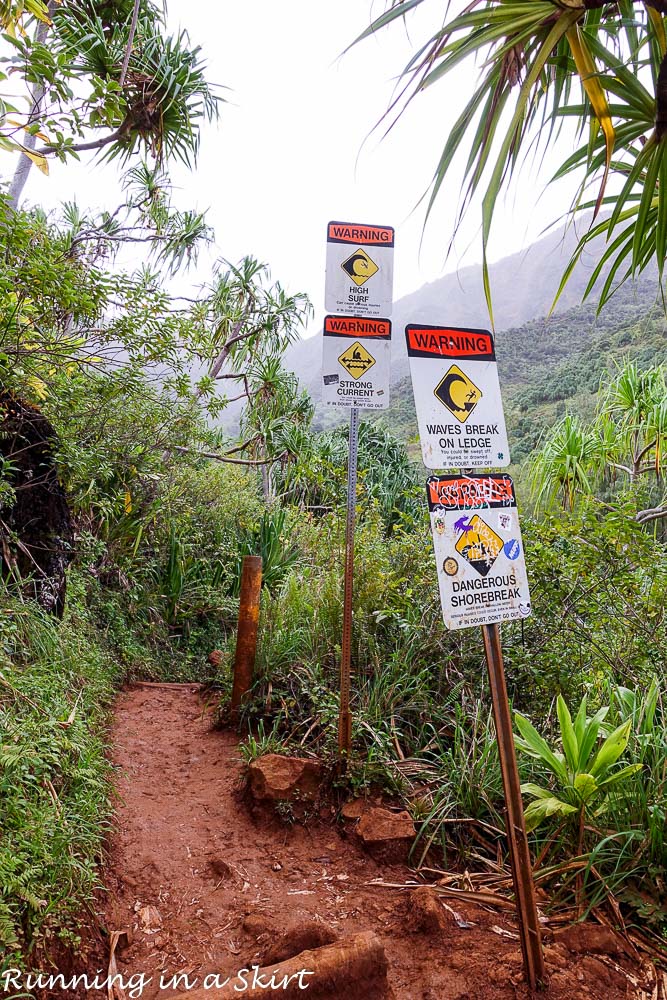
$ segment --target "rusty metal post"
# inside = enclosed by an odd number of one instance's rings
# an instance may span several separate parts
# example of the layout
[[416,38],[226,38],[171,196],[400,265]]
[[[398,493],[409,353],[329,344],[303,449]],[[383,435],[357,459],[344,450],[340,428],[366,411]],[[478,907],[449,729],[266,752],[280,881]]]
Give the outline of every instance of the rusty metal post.
[[534,990],[545,981],[545,971],[541,935],[531,861],[528,846],[513,735],[512,723],[507,692],[499,628],[497,624],[481,626],[490,683],[497,739],[506,804],[506,823],[525,975],[530,989]]
[[260,604],[260,594],[262,579],[262,558],[258,556],[247,556],[243,558],[241,577],[240,600],[236,649],[235,653],[233,685],[231,699],[231,712],[233,718],[237,717],[240,705],[251,689],[253,683]]
[[358,447],[359,408],[352,407],[350,413],[346,534],[345,555],[343,616],[340,679],[340,700],[338,730],[338,749],[340,758],[347,758],[351,749],[350,677],[351,671],[352,613],[354,558],[354,539],[356,516],[357,459]]

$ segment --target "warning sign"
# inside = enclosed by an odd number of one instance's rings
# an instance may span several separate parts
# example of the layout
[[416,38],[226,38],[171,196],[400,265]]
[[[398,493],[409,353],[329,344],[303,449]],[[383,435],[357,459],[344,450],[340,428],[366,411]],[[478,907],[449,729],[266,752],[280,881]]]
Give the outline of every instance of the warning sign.
[[338,360],[353,378],[359,378],[367,372],[375,363],[375,359],[366,349],[362,344],[356,342],[339,356]]
[[366,252],[360,247],[355,253],[342,262],[341,266],[343,270],[354,283],[358,286],[362,285],[378,273],[378,267]]
[[389,320],[330,315],[325,317],[323,335],[323,355],[322,398],[325,403],[339,407],[367,409],[385,409],[389,402],[391,324]]
[[531,605],[513,482],[508,475],[449,475],[430,478],[426,483],[443,616],[446,626],[451,629],[509,621],[530,615]]
[[457,365],[452,365],[442,380],[436,387],[434,391],[435,395],[444,406],[461,422],[465,422],[472,413],[477,404],[482,397],[482,392]]
[[424,464],[431,469],[454,467],[478,468],[503,467],[511,463],[499,383],[493,336],[487,331],[473,329],[408,325],[405,331]]
[[456,550],[483,576],[487,575],[503,546],[503,541],[490,526],[477,515],[474,515],[472,519],[468,522],[466,518],[461,518],[458,523],[461,534],[455,545]]
[[325,308],[331,312],[359,316],[385,316],[390,314],[392,309],[394,233],[393,227],[337,222],[329,222],[327,230],[327,242]]

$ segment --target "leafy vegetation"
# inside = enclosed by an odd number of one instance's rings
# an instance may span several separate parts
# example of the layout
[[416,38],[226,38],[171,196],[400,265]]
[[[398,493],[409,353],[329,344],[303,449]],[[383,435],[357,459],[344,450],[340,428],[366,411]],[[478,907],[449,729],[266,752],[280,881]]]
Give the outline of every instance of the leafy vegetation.
[[[243,712],[244,755],[305,750],[332,761],[336,753],[348,430],[312,431],[313,404],[281,362],[311,309],[305,295],[288,295],[256,258],[218,262],[212,280],[192,300],[173,297],[168,284],[211,236],[204,216],[172,207],[166,159],[195,154],[197,122],[213,112],[212,92],[184,39],[165,39],[158,13],[147,4],[61,5],[52,17],[34,0],[31,21],[10,4],[4,24],[30,28],[9,44],[22,54],[23,82],[36,90],[30,129],[47,128],[47,154],[75,154],[85,131],[101,134],[90,142],[129,164],[124,203],[113,213],[85,216],[72,204],[53,216],[0,199],[0,786],[0,944],[13,964],[77,943],[81,916],[99,882],[99,864],[112,807],[105,737],[109,709],[119,685],[136,677],[205,681],[226,701],[230,690],[241,560],[250,553],[263,555],[264,581],[256,682]],[[626,917],[665,932],[666,916],[658,896],[666,865],[665,699],[667,566],[662,458],[665,444],[664,315],[655,310],[655,286],[650,281],[618,293],[615,312],[572,311],[498,335],[513,446],[519,481],[536,485],[522,522],[534,613],[503,628],[503,644],[538,877],[561,900],[592,907],[614,893]],[[353,753],[344,788],[360,795],[379,787],[407,805],[419,827],[414,864],[497,864],[504,851],[502,787],[479,637],[473,630],[447,633],[442,621],[420,471],[394,430],[414,440],[412,408],[405,390],[388,416],[363,422],[360,431],[353,645]],[[553,89],[550,48],[537,53],[530,31],[553,33],[540,21],[555,4],[539,0],[526,15],[521,48],[502,41],[517,4],[494,3],[493,39],[474,3],[458,26],[482,31],[472,45],[500,42],[505,71],[534,72]],[[563,70],[580,69],[589,50],[603,67],[611,22],[570,4],[556,10]],[[27,499],[62,521],[34,545],[16,514]],[[46,612],[43,594],[54,582],[39,560],[42,548],[55,555],[63,599]],[[118,250],[127,240],[144,244],[144,264],[130,274],[120,269]],[[239,439],[229,439],[216,422],[230,401],[242,403]],[[72,110],[68,88],[92,83],[94,95]],[[159,121],[140,122],[147,101],[164,101]],[[136,161],[142,144],[156,156],[156,166]],[[71,75],[58,76],[65,53],[74,53]],[[588,70],[579,75],[591,105],[593,88]],[[488,83],[500,86],[497,48]],[[522,138],[525,123],[515,123],[507,134]],[[45,95],[56,110],[43,121]]]
[[[661,83],[667,66],[667,39],[664,3],[621,0],[612,5],[592,0],[534,0],[474,0],[463,7],[448,8],[435,33],[419,46],[400,76],[402,85],[388,113],[398,118],[416,96],[430,87],[450,81],[460,64],[471,63],[480,67],[478,82],[470,96],[467,88],[448,88],[466,95],[459,105],[459,116],[447,135],[430,187],[427,215],[458,160],[464,158],[463,183],[459,201],[459,221],[479,191],[482,198],[482,235],[485,253],[497,201],[501,191],[532,151],[552,147],[570,123],[568,139],[580,145],[561,162],[554,180],[573,174],[579,187],[570,207],[571,216],[606,206],[608,213],[581,236],[560,288],[590,242],[603,235],[606,245],[591,275],[587,294],[602,274],[601,305],[626,278],[640,274],[649,264],[656,264],[662,278],[667,247],[667,202],[663,196],[666,166],[665,143],[667,112]],[[426,0],[391,0],[359,38],[366,38],[419,7]],[[486,256],[483,273],[490,312],[492,302]],[[610,178],[619,179],[618,193],[606,194]]]
[[78,158],[81,152],[105,149],[106,159],[117,159],[124,164],[137,155],[153,158],[159,170],[173,158],[194,165],[198,149],[200,124],[216,118],[221,97],[207,80],[200,48],[191,48],[187,34],[166,36],[163,9],[149,0],[114,0],[110,3],[33,1],[4,3],[0,20],[7,52],[2,58],[7,71],[0,76],[0,82],[14,81],[10,96],[15,100],[17,79],[19,96],[27,100],[28,112],[10,102],[7,89],[0,103],[0,149],[21,151],[10,189],[11,206],[17,208],[28,173],[33,164],[47,174],[49,157]]

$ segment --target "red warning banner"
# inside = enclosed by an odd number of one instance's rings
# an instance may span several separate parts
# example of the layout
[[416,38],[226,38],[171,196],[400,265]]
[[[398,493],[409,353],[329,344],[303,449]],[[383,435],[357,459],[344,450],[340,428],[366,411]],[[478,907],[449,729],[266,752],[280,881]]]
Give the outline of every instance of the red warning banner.
[[355,317],[349,317],[333,315],[327,315],[324,320],[324,336],[332,336],[356,338],[363,337],[370,337],[388,340],[391,338],[391,322],[386,319],[370,319]]
[[346,243],[358,245],[394,247],[394,227],[376,226],[338,222],[329,222],[327,233],[327,242]]
[[427,494],[429,509],[472,510],[483,508],[500,508],[517,507],[512,479],[505,475],[476,475],[466,476],[446,475],[430,478],[427,482]]
[[427,358],[432,357],[455,358],[478,360],[495,360],[494,338],[488,331],[463,328],[439,328],[412,324],[405,329],[408,356]]

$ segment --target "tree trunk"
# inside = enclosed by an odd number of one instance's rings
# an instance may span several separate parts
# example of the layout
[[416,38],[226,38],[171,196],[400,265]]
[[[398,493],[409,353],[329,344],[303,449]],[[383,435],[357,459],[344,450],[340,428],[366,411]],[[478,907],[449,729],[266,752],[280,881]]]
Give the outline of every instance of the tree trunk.
[[0,566],[4,577],[18,584],[25,596],[35,599],[47,611],[61,617],[64,611],[66,590],[66,570],[74,553],[74,532],[64,489],[58,479],[53,452],[56,436],[50,423],[38,410],[6,391],[0,391],[0,454],[10,466],[7,479],[15,491],[15,501],[9,510],[0,510]]
[[[31,168],[33,164],[31,159],[23,153],[19,153],[19,158],[9,190],[9,206],[14,212],[18,209],[21,196]],[[41,110],[46,91],[45,85],[40,82],[34,85],[31,92],[32,105],[28,124],[38,120]],[[39,20],[35,35],[34,43],[43,43],[50,25]],[[37,136],[26,133],[22,141],[23,145],[30,150],[35,150]],[[52,19],[55,8],[55,0],[50,0],[48,7],[48,16]]]

